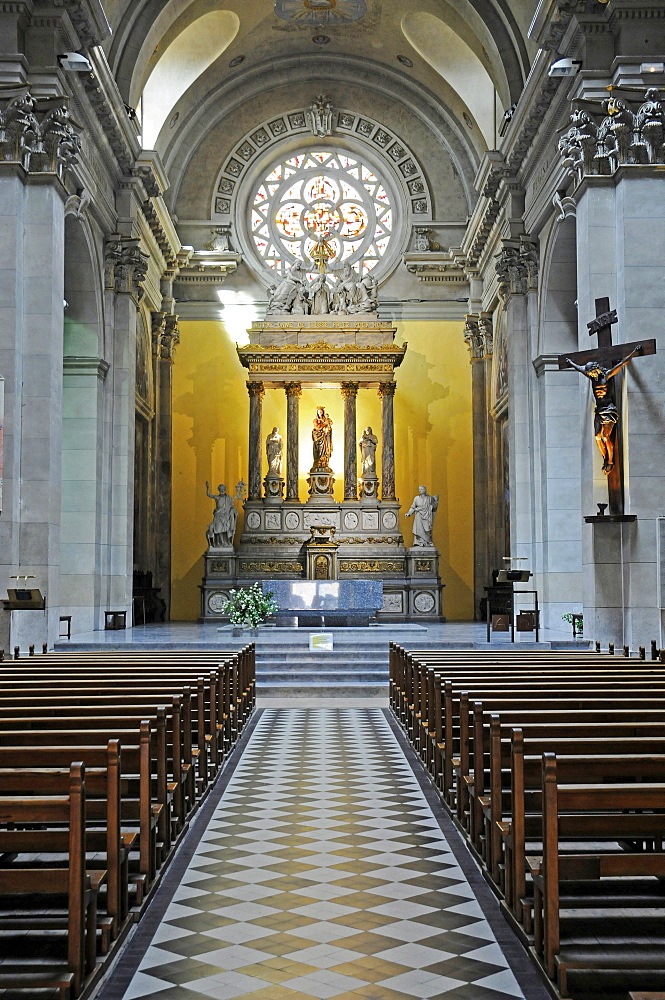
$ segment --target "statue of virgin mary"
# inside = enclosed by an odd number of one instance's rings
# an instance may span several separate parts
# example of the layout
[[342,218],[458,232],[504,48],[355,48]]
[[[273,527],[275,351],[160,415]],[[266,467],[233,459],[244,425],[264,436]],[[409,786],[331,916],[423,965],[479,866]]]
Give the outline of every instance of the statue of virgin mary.
[[333,448],[332,439],[332,420],[326,412],[324,407],[318,407],[313,424],[312,438],[313,442],[313,469],[323,469],[330,471],[329,464]]

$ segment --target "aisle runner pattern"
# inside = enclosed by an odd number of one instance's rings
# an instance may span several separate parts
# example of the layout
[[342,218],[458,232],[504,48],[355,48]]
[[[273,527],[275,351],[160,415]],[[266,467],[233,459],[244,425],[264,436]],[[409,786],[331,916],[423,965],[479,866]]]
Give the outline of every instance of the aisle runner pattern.
[[162,1000],[200,1000],[202,995],[220,1000],[295,1000],[326,998],[497,1000],[523,996],[382,712],[378,709],[266,709],[141,965],[125,995],[125,1000],[157,993]]

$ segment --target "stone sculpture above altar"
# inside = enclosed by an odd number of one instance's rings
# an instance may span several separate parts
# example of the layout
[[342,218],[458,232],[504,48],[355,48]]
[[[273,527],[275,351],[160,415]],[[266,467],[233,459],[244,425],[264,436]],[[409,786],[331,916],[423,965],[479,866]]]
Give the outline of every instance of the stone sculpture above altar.
[[378,305],[378,284],[371,272],[367,271],[361,276],[348,264],[343,264],[328,276],[324,269],[311,282],[308,278],[306,269],[301,263],[296,263],[287,269],[283,278],[278,284],[270,286],[266,317],[291,315],[295,316],[322,315],[377,315]]

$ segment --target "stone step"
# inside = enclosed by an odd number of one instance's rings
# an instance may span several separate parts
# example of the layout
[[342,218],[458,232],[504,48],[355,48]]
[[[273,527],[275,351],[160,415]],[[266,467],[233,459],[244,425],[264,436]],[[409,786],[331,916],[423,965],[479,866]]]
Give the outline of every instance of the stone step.
[[266,665],[279,664],[291,665],[295,668],[310,665],[314,667],[319,665],[324,669],[335,664],[346,664],[351,663],[381,665],[388,667],[389,660],[388,655],[363,653],[343,654],[335,653],[317,654],[310,654],[304,651],[287,653],[279,653],[273,656],[262,655],[256,659],[257,670]]
[[331,685],[313,684],[300,687],[291,683],[287,684],[273,683],[268,685],[257,687],[257,696],[260,705],[269,705],[270,698],[320,698],[324,699],[333,698],[383,698],[388,696],[388,684],[362,683]]
[[369,683],[388,684],[388,671],[364,671],[342,671],[329,675],[323,675],[318,672],[306,672],[294,674],[275,671],[268,672],[256,678],[257,690],[261,690],[267,685],[278,683],[293,686],[314,685],[323,683],[329,686],[345,685],[349,683],[365,684]]

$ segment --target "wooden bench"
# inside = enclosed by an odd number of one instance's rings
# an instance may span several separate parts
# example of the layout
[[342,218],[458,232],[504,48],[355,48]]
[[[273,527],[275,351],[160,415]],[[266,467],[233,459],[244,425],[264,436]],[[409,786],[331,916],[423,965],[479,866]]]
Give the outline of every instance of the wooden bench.
[[[604,917],[611,908],[606,897],[600,907],[597,892],[592,897],[595,902],[593,943],[579,934],[574,923],[568,934],[562,936],[561,882],[595,883],[604,879],[642,878],[652,880],[665,878],[665,855],[662,851],[662,841],[665,837],[665,783],[564,785],[558,782],[556,754],[546,753],[543,757],[542,793],[543,805],[543,855],[531,860],[536,896],[535,902],[537,926],[542,922],[542,962],[548,977],[556,980],[563,996],[568,992],[570,975],[581,970],[590,970],[596,983],[610,973],[614,989],[620,983],[627,989],[640,977],[645,988],[662,989],[665,985],[665,922],[662,915],[654,921],[647,910],[628,913],[625,907],[616,907],[618,921],[609,913],[609,930],[605,930]],[[636,837],[650,832],[657,821],[660,825],[661,848],[652,853],[596,852],[561,855],[559,838],[575,836],[576,823],[588,836],[613,841],[617,820]],[[577,904],[580,909],[587,900],[584,896]]]
[[[80,993],[84,977],[94,959],[90,945],[90,935],[94,933],[94,903],[98,886],[105,876],[103,871],[94,876],[85,870],[85,766],[81,763],[73,763],[69,770],[69,795],[0,796],[0,826],[12,824],[37,824],[44,828],[63,826],[67,831],[67,866],[59,868],[0,868],[0,905],[11,903],[13,919],[21,926],[21,914],[27,915],[28,927],[21,927],[23,942],[7,934],[1,936],[0,989],[33,989],[46,985],[59,989],[61,997],[66,997],[69,989],[74,999]],[[65,897],[67,911],[66,936],[59,941],[66,949],[66,964],[43,963],[34,958],[26,938],[31,927],[40,932],[43,921],[34,912],[49,910],[53,897]]]

